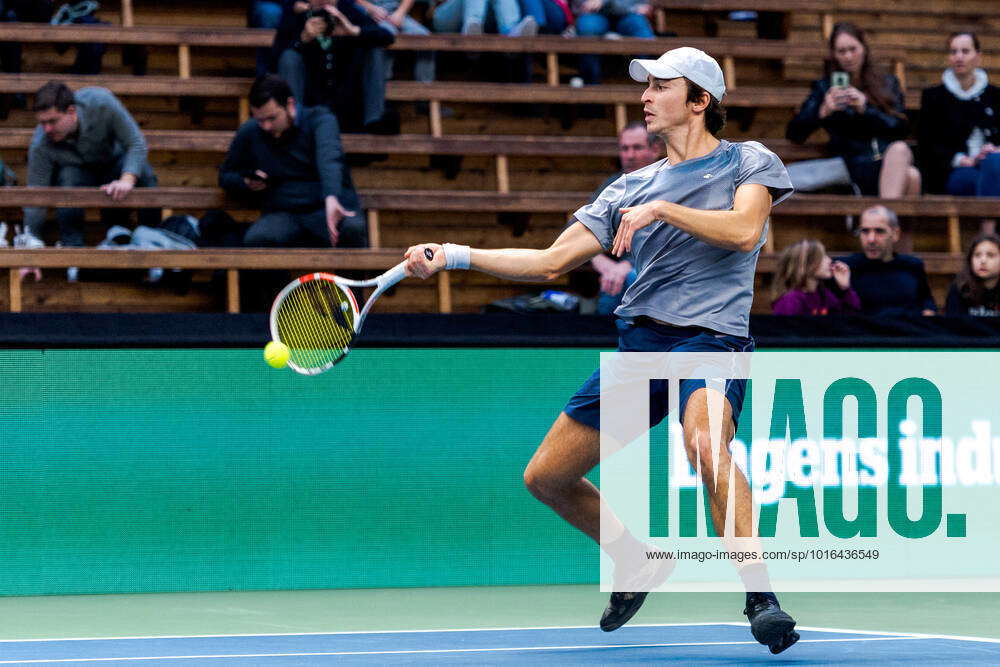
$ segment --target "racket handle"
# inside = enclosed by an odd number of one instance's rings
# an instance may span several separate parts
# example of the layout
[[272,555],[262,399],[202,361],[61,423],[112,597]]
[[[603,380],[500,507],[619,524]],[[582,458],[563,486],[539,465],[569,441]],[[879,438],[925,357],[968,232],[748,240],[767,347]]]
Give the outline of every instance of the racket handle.
[[425,248],[424,253],[425,257],[429,260],[433,260],[434,254],[433,250],[429,248]]

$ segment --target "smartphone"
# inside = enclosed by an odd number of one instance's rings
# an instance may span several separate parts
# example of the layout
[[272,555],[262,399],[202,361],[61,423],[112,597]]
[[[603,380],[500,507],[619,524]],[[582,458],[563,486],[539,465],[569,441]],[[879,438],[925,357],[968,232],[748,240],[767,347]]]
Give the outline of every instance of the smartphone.
[[850,86],[850,77],[849,73],[841,71],[835,71],[831,73],[831,87],[836,88],[846,88]]

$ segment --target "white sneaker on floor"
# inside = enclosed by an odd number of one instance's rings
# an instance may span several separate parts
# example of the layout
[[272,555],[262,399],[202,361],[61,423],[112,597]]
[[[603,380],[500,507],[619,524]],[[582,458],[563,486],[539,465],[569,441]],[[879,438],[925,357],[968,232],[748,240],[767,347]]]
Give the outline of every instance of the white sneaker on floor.
[[538,32],[538,24],[532,16],[526,16],[520,20],[508,34],[511,37],[529,37],[536,36]]
[[20,226],[15,227],[16,234],[13,238],[13,247],[20,248],[32,249],[45,247],[44,242],[27,230],[22,230]]

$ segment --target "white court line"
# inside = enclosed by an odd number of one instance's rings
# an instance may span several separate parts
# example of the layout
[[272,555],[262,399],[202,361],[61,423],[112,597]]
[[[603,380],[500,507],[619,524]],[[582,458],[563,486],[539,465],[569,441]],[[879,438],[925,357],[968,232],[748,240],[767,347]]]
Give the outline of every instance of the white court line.
[[[400,655],[505,652],[517,652],[563,650],[584,650],[618,648],[645,648],[750,645],[758,645],[757,641],[731,641],[727,642],[689,642],[634,644],[518,647],[443,649],[428,649],[365,651],[280,653],[258,654],[233,654],[94,658],[39,659],[8,661],[0,661],[0,665],[5,664],[38,664],[167,660],[290,657],[357,656],[374,655]],[[920,640],[924,637],[866,637],[860,638],[808,639],[797,643],[815,643]]]
[[[26,639],[0,639],[0,643],[53,642],[60,641],[100,641],[170,639],[245,637],[271,637],[378,634],[452,633],[457,632],[481,632],[498,631],[502,632],[548,630],[583,629],[597,629],[597,625],[571,625],[567,626],[488,627],[484,628],[467,628],[400,630],[371,630],[315,632],[264,633],[185,635],[122,636],[112,637],[85,637]],[[680,623],[628,624],[628,627],[685,627],[734,625],[734,623],[720,622],[690,622]]]
[[[830,632],[867,635],[884,635],[895,637],[930,639],[944,639],[960,641],[991,643],[1000,643],[1000,639],[971,636],[949,635],[905,632],[859,630],[795,625],[797,630],[802,630],[820,632]],[[749,622],[723,622],[718,625],[749,627]]]

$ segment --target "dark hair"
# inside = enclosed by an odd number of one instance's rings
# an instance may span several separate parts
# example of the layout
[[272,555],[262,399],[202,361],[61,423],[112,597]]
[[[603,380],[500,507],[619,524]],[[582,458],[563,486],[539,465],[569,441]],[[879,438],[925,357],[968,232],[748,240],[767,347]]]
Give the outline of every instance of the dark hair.
[[250,91],[249,100],[251,107],[260,109],[272,99],[281,107],[287,106],[288,101],[292,96],[292,92],[286,81],[277,75],[270,74],[256,79]]
[[897,111],[893,105],[892,94],[887,85],[886,77],[879,67],[874,64],[864,30],[850,22],[839,22],[834,24],[829,41],[829,53],[825,61],[825,74],[828,79],[831,72],[839,69],[834,53],[834,47],[837,37],[844,33],[860,42],[864,50],[864,56],[857,88],[864,93],[872,104],[882,111],[896,117],[902,118],[903,114]]
[[982,300],[986,288],[982,279],[972,273],[971,264],[972,257],[979,244],[990,241],[1000,249],[1000,236],[992,233],[981,234],[974,238],[967,250],[962,268],[956,279],[955,283],[962,297],[975,305],[982,305]]
[[657,147],[661,149],[663,148],[663,140],[658,136],[649,132],[645,122],[643,121],[633,121],[625,126],[619,133],[619,136],[626,131],[641,130],[647,133],[647,145],[650,147]]
[[703,88],[688,79],[684,78],[687,85],[688,92],[686,101],[690,103],[697,103],[701,101],[703,94],[708,94],[710,101],[708,106],[705,110],[705,127],[713,136],[717,136],[725,126],[726,122],[726,110],[721,104]]
[[980,52],[981,48],[979,39],[976,33],[970,30],[964,30],[962,31],[957,31],[950,34],[946,43],[949,49],[953,39],[960,36],[969,36],[972,41],[976,52]]
[[75,96],[71,89],[61,82],[52,80],[48,82],[36,93],[34,102],[33,111],[38,112],[47,110],[54,107],[60,112],[66,112],[69,106],[75,105]]

